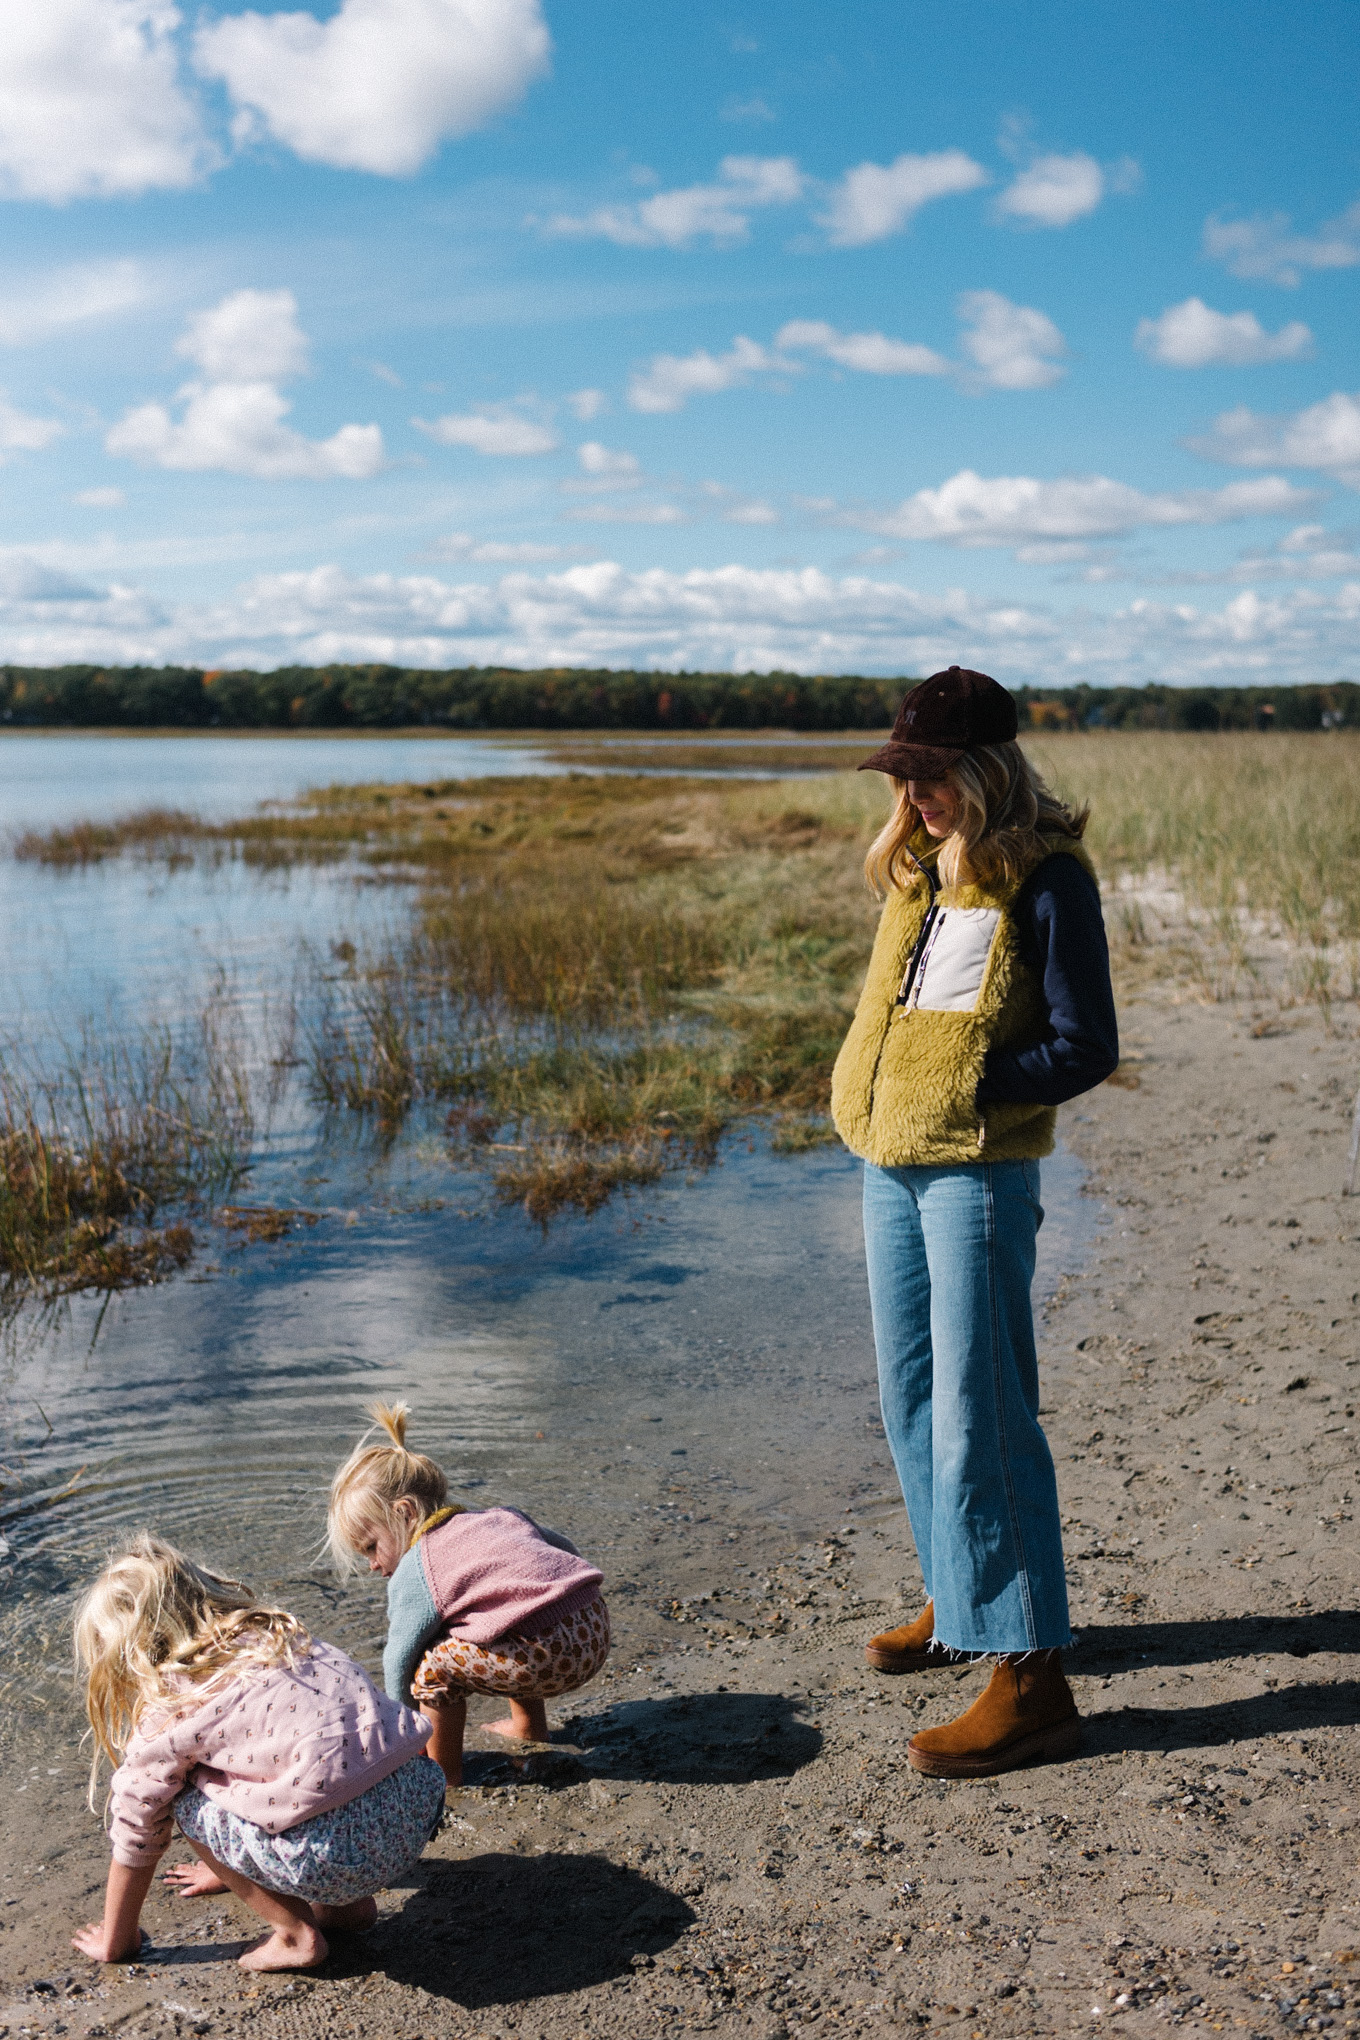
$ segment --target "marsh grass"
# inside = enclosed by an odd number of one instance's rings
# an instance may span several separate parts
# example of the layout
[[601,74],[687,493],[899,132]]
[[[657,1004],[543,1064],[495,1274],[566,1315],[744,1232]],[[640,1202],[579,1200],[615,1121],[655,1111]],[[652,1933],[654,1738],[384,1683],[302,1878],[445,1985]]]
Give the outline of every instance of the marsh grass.
[[[489,1174],[495,1193],[545,1222],[565,1206],[591,1212],[615,1192],[710,1158],[725,1128],[751,1113],[767,1117],[775,1146],[794,1152],[829,1138],[829,1074],[861,981],[878,913],[861,880],[862,852],[886,814],[886,787],[878,775],[844,772],[785,782],[588,775],[329,789],[292,808],[208,828],[172,814],[95,832],[67,831],[48,861],[115,853],[237,855],[270,865],[347,856],[371,872],[418,882],[410,932],[376,947],[310,958],[311,992],[298,1046],[312,1099],[326,1111],[359,1115],[382,1141],[393,1141],[415,1108],[440,1110],[451,1159]],[[1126,992],[1154,983],[1209,999],[1262,993],[1332,1009],[1360,988],[1360,736],[1108,733],[1042,735],[1026,742],[1054,785],[1094,807],[1088,842],[1101,872],[1118,981]],[[702,744],[596,745],[596,753],[696,762]]]
[[185,1035],[157,1029],[128,1043],[106,1044],[88,1036],[52,1070],[38,1069],[13,1050],[0,1063],[0,1303],[9,1306],[31,1293],[49,1298],[85,1289],[106,1291],[154,1282],[185,1266],[195,1250],[191,1218],[213,1194],[233,1188],[247,1173],[255,1125],[250,1088],[238,1047],[216,1002]]

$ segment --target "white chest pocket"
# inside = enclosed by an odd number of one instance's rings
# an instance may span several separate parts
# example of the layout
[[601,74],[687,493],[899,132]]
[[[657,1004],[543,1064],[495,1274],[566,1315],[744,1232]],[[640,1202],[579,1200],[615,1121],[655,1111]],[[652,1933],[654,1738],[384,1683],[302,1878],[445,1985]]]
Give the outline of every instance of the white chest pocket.
[[923,1011],[971,1012],[975,1009],[1000,918],[999,908],[951,908],[940,911],[919,969],[911,1005]]

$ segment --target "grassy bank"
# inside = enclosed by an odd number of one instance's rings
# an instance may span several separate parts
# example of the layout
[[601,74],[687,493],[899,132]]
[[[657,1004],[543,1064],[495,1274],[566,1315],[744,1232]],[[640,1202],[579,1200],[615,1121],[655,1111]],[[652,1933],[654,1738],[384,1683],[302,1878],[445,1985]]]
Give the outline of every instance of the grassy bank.
[[[877,775],[838,771],[798,782],[579,777],[332,789],[290,810],[213,828],[174,813],[25,841],[23,854],[66,863],[127,851],[159,857],[238,855],[274,864],[344,856],[421,881],[410,932],[386,949],[318,958],[303,1048],[307,1084],[321,1109],[363,1116],[381,1139],[391,1139],[415,1108],[436,1112],[453,1159],[488,1171],[498,1194],[544,1220],[566,1204],[592,1211],[615,1190],[710,1156],[722,1131],[743,1115],[765,1114],[777,1145],[799,1148],[826,1138],[830,1068],[857,994],[877,915],[859,872],[864,848],[886,812],[887,787]],[[1289,954],[1272,994],[1330,1002],[1355,996],[1360,939],[1360,737],[1334,731],[1322,736],[1062,733],[1031,740],[1037,763],[1066,794],[1094,805],[1089,841],[1103,877],[1117,975],[1125,985],[1171,977],[1204,994],[1266,983],[1257,951],[1272,939]],[[673,750],[650,740],[645,759],[693,766],[731,757],[687,739]],[[748,770],[766,760],[742,748]]]

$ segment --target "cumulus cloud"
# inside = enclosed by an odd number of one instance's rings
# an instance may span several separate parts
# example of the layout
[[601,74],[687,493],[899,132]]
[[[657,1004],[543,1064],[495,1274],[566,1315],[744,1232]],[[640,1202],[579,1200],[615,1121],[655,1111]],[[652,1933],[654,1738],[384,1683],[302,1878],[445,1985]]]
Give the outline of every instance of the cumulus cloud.
[[1313,352],[1313,337],[1307,325],[1293,320],[1273,335],[1264,330],[1253,313],[1223,314],[1207,306],[1199,297],[1193,297],[1164,311],[1158,319],[1141,319],[1135,333],[1135,344],[1154,361],[1176,368],[1197,368],[1214,365],[1249,366],[1301,358]]
[[1292,415],[1270,416],[1255,413],[1243,405],[1216,418],[1209,433],[1190,441],[1194,451],[1222,463],[1243,466],[1281,465],[1316,470],[1335,477],[1353,488],[1360,488],[1360,394],[1336,393]]
[[76,264],[30,275],[0,297],[0,344],[20,348],[41,342],[58,333],[83,324],[98,323],[141,306],[151,293],[142,265],[130,259],[117,259]]
[[19,409],[0,390],[0,461],[13,452],[40,451],[63,433],[65,428],[59,420],[34,416]]
[[834,505],[815,506],[828,521],[893,539],[934,541],[971,548],[1122,537],[1139,528],[1221,524],[1253,516],[1291,514],[1314,499],[1277,476],[1218,489],[1147,493],[1103,475],[1048,480],[1022,476],[986,478],[966,468],[935,489],[922,489],[890,511],[844,509]]
[[586,475],[608,481],[613,486],[632,486],[640,476],[640,465],[635,455],[626,451],[609,449],[596,440],[580,444],[577,450],[580,467]]
[[990,181],[983,167],[958,148],[923,155],[904,153],[887,165],[865,162],[847,171],[830,190],[820,221],[832,245],[850,247],[870,244],[903,232],[925,203],[974,190]]
[[449,414],[433,421],[413,418],[412,425],[442,445],[467,447],[485,456],[498,457],[528,457],[553,451],[559,444],[557,436],[549,426],[505,406],[485,406],[467,414]]
[[557,236],[607,239],[624,246],[685,248],[701,238],[723,247],[744,242],[749,236],[751,214],[758,209],[792,203],[802,195],[806,181],[792,157],[727,156],[719,166],[717,181],[658,193],[633,204],[604,206],[582,217],[558,215],[545,222],[546,231]]
[[176,420],[165,405],[153,402],[129,410],[105,437],[106,451],[151,466],[190,472],[219,471],[263,479],[367,479],[383,468],[385,457],[381,430],[375,425],[346,424],[327,440],[311,441],[284,422],[291,406],[277,382],[306,368],[307,342],[297,323],[297,306],[291,292],[244,290],[229,294],[218,305],[193,316],[175,349],[201,369],[206,380],[186,382],[176,394],[183,411]]
[[12,597],[0,577],[0,622],[11,658],[32,663],[118,660],[236,665],[384,661],[422,665],[632,665],[665,669],[908,672],[933,670],[954,662],[995,672],[1011,684],[1052,682],[1056,676],[1100,682],[1247,682],[1266,674],[1279,684],[1350,669],[1360,614],[1360,582],[1346,583],[1330,595],[1313,586],[1269,595],[1247,588],[1219,607],[1137,600],[1103,613],[951,591],[936,596],[868,574],[833,576],[813,568],[754,569],[735,564],[678,573],[656,568],[632,572],[606,558],[547,573],[509,572],[487,585],[432,575],[352,575],[335,566],[258,577],[211,604],[165,609],[135,587],[95,588],[17,574]]
[[1290,216],[1283,212],[1256,215],[1236,222],[1215,214],[1206,221],[1203,233],[1204,253],[1241,278],[1265,280],[1284,287],[1297,287],[1304,271],[1346,268],[1360,264],[1360,199],[1338,217],[1311,235],[1294,233]]
[[193,184],[218,159],[203,131],[197,110],[179,83],[175,34],[182,16],[168,0],[8,0],[0,43],[0,195],[61,203],[79,197],[131,196],[153,189],[177,189]]
[[926,346],[891,338],[877,332],[843,334],[823,321],[797,320],[786,323],[775,337],[775,345],[779,350],[809,350],[851,370],[878,375],[946,375],[952,372],[953,363]]
[[551,42],[538,0],[347,0],[324,22],[309,12],[231,14],[199,30],[194,43],[195,63],[203,76],[221,81],[242,113],[237,129],[240,140],[266,134],[309,161],[387,176],[411,176],[430,160],[444,140],[471,132],[514,103],[547,68]]
[[1065,375],[1066,342],[1054,322],[1037,309],[1015,305],[996,291],[980,290],[962,294],[957,305],[964,327],[959,342],[970,363],[972,385],[1003,390],[1029,390],[1049,387]]
[[218,305],[193,315],[175,347],[176,354],[192,361],[213,382],[275,381],[304,373],[309,365],[307,341],[297,322],[298,305],[292,291],[243,289],[229,294]]
[[1107,179],[1098,161],[1080,150],[1069,155],[1055,154],[1040,155],[1019,173],[1011,185],[996,199],[998,215],[1034,227],[1062,228],[1097,209],[1105,193]]
[[98,486],[77,492],[71,499],[77,506],[96,509],[111,509],[123,506],[126,501],[125,492],[120,488],[109,486]]
[[798,366],[739,334],[726,354],[715,356],[702,348],[683,358],[664,353],[654,357],[646,369],[633,374],[628,387],[628,403],[636,411],[655,414],[679,412],[692,396],[716,394],[748,381],[755,374],[796,372]]

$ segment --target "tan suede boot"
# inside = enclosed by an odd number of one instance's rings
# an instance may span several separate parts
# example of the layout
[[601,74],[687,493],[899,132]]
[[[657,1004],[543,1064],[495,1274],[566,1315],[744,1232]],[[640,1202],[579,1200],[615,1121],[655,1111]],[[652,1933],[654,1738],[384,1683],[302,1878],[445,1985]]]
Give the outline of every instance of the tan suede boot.
[[943,1648],[930,1649],[934,1633],[933,1600],[913,1623],[873,1636],[867,1645],[865,1653],[868,1664],[875,1669],[892,1674],[944,1667],[960,1661],[959,1654]]
[[1074,1755],[1081,1743],[1082,1726],[1056,1651],[1002,1658],[996,1665],[987,1688],[964,1714],[949,1724],[917,1733],[908,1744],[908,1757],[913,1769],[934,1777],[987,1777],[1036,1760],[1053,1760]]

